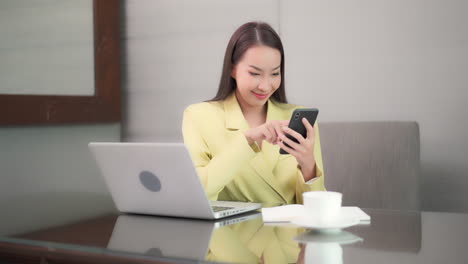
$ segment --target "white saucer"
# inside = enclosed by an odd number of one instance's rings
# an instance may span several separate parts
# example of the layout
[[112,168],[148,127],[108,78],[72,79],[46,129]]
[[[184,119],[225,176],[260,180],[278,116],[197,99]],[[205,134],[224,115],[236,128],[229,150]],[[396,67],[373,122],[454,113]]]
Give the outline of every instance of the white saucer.
[[302,233],[293,239],[301,243],[321,243],[319,244],[327,243],[350,244],[360,241],[363,241],[363,239],[349,232],[342,231],[335,233],[329,233],[317,232],[314,230],[308,232]]
[[312,229],[322,231],[329,232],[333,232],[340,231],[341,229],[349,227],[358,224],[360,221],[358,217],[354,216],[348,216],[344,215],[346,216],[341,216],[331,221],[324,223],[319,223],[310,219],[306,217],[299,217],[292,220],[291,222],[296,225],[304,227],[308,229]]

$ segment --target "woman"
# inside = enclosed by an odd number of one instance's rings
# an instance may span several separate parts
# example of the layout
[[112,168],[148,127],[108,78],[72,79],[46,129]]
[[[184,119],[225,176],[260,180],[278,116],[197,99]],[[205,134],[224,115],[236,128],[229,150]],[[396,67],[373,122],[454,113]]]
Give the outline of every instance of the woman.
[[[323,170],[318,126],[312,127],[306,119],[302,120],[308,131],[306,139],[287,127],[291,114],[298,106],[287,104],[284,81],[284,53],[281,41],[276,32],[266,23],[251,22],[243,25],[233,33],[226,50],[221,79],[217,94],[212,100],[192,105],[185,109],[183,123],[184,142],[188,148],[209,199],[214,200],[226,200],[263,203],[264,206],[274,206],[292,203],[302,203],[302,192],[324,189]],[[299,145],[293,142],[284,135],[289,134],[299,140]],[[290,155],[279,155],[279,148],[285,149]]]

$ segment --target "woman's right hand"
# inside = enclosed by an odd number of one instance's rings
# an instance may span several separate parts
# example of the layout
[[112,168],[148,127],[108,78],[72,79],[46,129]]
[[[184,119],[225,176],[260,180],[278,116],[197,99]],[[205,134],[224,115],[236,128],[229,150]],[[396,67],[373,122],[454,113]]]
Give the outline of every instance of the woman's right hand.
[[263,139],[271,144],[277,145],[280,140],[280,136],[284,135],[283,127],[288,126],[290,120],[270,120],[259,126],[248,130],[244,132],[244,134],[249,144],[256,142],[260,149]]

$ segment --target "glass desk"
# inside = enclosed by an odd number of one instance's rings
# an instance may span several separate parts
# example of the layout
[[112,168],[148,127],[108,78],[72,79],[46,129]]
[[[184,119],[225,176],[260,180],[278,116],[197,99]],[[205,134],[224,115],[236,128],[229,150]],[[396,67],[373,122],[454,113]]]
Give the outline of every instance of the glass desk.
[[0,240],[0,262],[15,263],[207,263],[213,262],[232,263],[360,263],[468,263],[468,214],[429,212],[406,212],[386,210],[364,209],[372,218],[371,223],[358,225],[348,228],[337,234],[326,234],[318,233],[288,224],[277,225],[263,224],[260,212],[252,213],[219,221],[209,221],[139,215],[119,214],[111,207],[94,216],[73,213],[82,207],[75,207],[52,207],[48,208],[49,219],[44,217],[40,208],[28,213],[17,211],[18,216],[2,213]]

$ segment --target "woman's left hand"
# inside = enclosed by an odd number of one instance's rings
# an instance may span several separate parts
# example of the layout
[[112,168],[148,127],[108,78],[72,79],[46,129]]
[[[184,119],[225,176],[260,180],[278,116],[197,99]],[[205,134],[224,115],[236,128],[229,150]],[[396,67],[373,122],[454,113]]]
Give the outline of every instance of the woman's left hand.
[[[300,143],[297,143],[283,135],[281,136],[281,140],[278,145],[290,154],[295,157],[301,169],[305,182],[315,177],[315,159],[314,155],[315,137],[315,131],[314,127],[310,124],[306,118],[304,118],[300,121],[302,121],[304,125],[307,130],[307,134],[306,138],[297,132],[287,127],[283,128],[284,132],[295,138]],[[286,146],[285,143],[290,146],[291,147]]]

